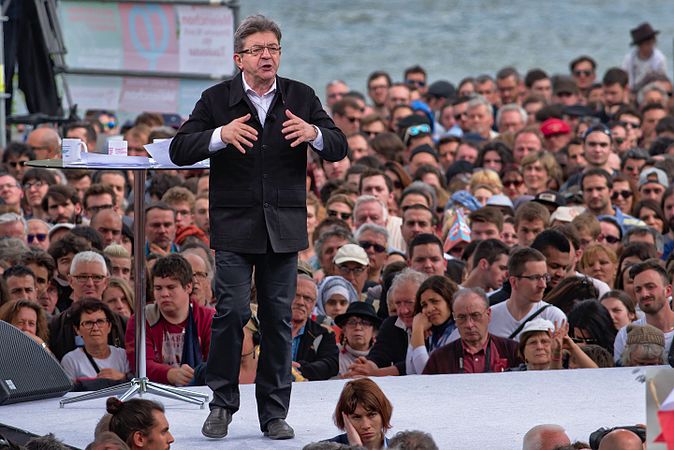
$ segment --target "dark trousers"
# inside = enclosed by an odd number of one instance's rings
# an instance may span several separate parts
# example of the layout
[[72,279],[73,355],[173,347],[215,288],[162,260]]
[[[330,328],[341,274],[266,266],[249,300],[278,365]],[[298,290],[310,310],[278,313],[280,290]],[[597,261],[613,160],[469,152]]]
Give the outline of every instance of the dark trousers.
[[251,315],[249,303],[252,277],[254,267],[261,338],[259,359],[256,378],[256,395],[259,420],[263,432],[270,420],[280,418],[285,419],[288,411],[291,391],[291,305],[296,289],[297,253],[274,253],[270,250],[265,254],[244,254],[225,251],[216,251],[216,274],[215,291],[217,299],[216,313],[212,323],[211,345],[207,366],[206,383],[213,391],[213,400],[209,406],[226,408],[233,413],[239,409],[240,397],[238,384],[244,327]]

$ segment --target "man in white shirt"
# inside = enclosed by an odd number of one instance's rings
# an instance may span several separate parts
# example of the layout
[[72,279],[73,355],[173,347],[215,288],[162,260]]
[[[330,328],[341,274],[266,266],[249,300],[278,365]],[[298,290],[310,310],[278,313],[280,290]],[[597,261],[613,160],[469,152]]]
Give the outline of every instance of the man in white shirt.
[[631,35],[633,40],[631,44],[634,48],[625,56],[622,67],[629,74],[629,85],[633,90],[646,74],[653,72],[658,72],[666,75],[666,59],[664,54],[656,48],[656,35],[660,32],[653,29],[650,23],[646,22],[631,30]]
[[524,324],[534,318],[543,318],[559,325],[566,319],[565,314],[558,308],[547,303],[542,300],[547,284],[550,280],[544,255],[534,248],[521,248],[512,254],[508,263],[509,281],[512,289],[510,299],[491,307],[492,318],[489,327],[489,332],[494,335],[517,340]]
[[[630,275],[634,281],[634,289],[639,308],[646,315],[632,323],[636,325],[649,324],[663,331],[665,338],[665,351],[669,353],[674,335],[674,313],[668,300],[673,292],[667,273],[656,259],[651,259],[634,265],[630,270]],[[619,361],[626,344],[627,336],[626,326],[620,329],[614,341],[614,360]]]

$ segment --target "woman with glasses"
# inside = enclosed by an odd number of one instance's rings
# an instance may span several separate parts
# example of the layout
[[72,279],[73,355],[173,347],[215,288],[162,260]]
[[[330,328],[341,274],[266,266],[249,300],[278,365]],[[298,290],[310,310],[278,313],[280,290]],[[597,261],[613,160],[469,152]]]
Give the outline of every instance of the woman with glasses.
[[52,173],[47,169],[36,168],[32,168],[27,170],[21,180],[23,192],[22,207],[27,218],[47,219],[49,217],[46,211],[42,210],[42,201],[46,194],[50,186],[56,184],[56,179]]
[[560,369],[564,369],[564,359],[567,354],[576,361],[576,366],[580,368],[597,368],[596,364],[586,355],[575,341],[568,336],[569,325],[565,323],[555,324],[546,319],[535,318],[526,324],[520,336],[518,351],[524,363],[515,370],[524,371]]
[[623,234],[623,230],[619,223],[614,216],[610,216],[599,216],[598,218],[601,229],[601,232],[597,239],[597,241],[611,249],[617,254],[620,250]]
[[597,243],[586,246],[580,261],[579,268],[580,272],[604,282],[613,288],[616,276],[617,261],[617,257],[615,252],[606,246]]
[[327,217],[340,219],[347,223],[351,228],[353,221],[353,216],[352,216],[354,204],[354,200],[345,194],[333,194],[327,201],[325,207],[325,216]]
[[339,340],[339,367],[338,378],[347,378],[351,376],[349,369],[358,358],[367,356],[374,343],[377,331],[382,320],[376,314],[374,308],[371,304],[364,302],[352,302],[345,312],[335,317],[335,322],[341,331],[341,337]]
[[452,317],[451,304],[452,297],[458,289],[457,285],[446,277],[434,275],[425,280],[417,290],[414,309],[415,316],[413,321],[411,338],[406,357],[406,374],[421,374],[432,352],[438,348],[448,343],[450,335],[455,331],[456,325]]
[[632,211],[633,217],[640,219],[650,227],[662,235],[664,235],[669,232],[668,222],[659,204],[655,201],[651,199],[644,199],[636,203]]
[[608,310],[596,299],[590,299],[582,301],[575,305],[568,315],[569,325],[569,334],[574,341],[581,346],[587,344],[597,344],[613,354],[614,342],[617,332],[610,314]]
[[84,346],[69,352],[64,355],[61,363],[67,375],[74,381],[78,381],[86,387],[90,383],[86,381],[105,379],[110,385],[125,381],[130,370],[125,349],[108,345],[108,336],[111,331],[111,324],[113,320],[113,313],[107,305],[98,299],[90,298],[83,298],[73,305],[71,313],[72,322],[77,334],[84,341]]
[[514,165],[509,165],[504,168],[501,176],[504,194],[508,196],[513,201],[520,196],[525,194],[526,190],[526,186],[524,184],[524,179],[521,170],[518,165],[512,164]]
[[633,206],[638,199],[638,191],[632,181],[623,175],[621,174],[614,177],[611,192],[611,201],[612,205],[617,207],[623,212],[628,213],[631,211]]

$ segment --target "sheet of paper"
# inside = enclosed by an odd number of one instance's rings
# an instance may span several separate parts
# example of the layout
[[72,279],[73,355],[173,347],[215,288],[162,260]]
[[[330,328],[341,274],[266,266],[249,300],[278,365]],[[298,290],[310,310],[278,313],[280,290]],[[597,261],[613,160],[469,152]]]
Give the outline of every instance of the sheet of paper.
[[199,162],[189,166],[176,166],[170,158],[169,149],[172,139],[166,139],[153,143],[144,145],[144,147],[158,166],[165,168],[187,169],[194,168],[208,169],[210,166],[210,160],[208,159]]

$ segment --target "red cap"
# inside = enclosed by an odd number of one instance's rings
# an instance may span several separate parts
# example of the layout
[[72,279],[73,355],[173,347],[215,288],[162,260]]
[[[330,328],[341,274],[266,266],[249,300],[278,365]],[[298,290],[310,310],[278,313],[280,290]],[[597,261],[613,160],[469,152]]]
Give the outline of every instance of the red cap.
[[570,126],[564,121],[560,119],[554,118],[549,118],[542,123],[540,129],[544,136],[547,137],[554,135],[562,134],[566,134],[571,132]]

